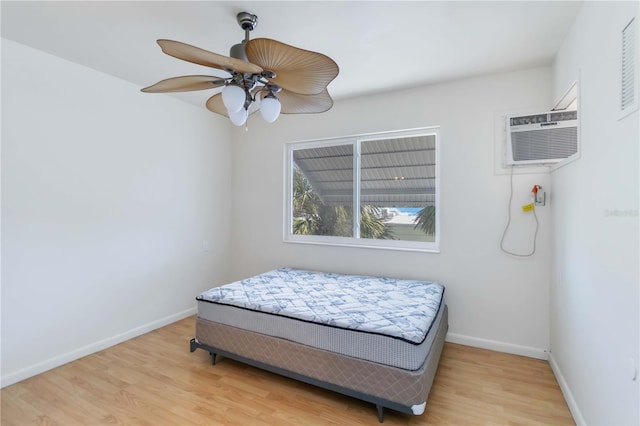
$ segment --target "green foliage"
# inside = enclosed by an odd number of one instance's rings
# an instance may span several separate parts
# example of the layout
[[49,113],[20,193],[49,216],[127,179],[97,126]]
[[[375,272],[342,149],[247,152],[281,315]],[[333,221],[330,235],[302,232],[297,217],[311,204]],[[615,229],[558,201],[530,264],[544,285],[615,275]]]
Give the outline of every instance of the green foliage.
[[371,205],[362,205],[360,211],[360,234],[362,238],[379,239],[394,239],[391,228],[385,225],[381,219],[382,215],[381,208]]
[[318,226],[319,218],[317,206],[320,204],[320,200],[314,192],[309,182],[297,167],[294,169],[293,190],[293,230],[294,234],[315,235]]
[[426,206],[418,212],[415,221],[414,229],[418,229],[424,232],[428,235],[435,235],[436,213],[435,206]]
[[[353,210],[350,206],[340,205],[325,205],[317,194],[306,177],[299,169],[295,166],[293,177],[293,233],[300,235],[319,235],[353,237],[352,229],[353,219]],[[364,204],[360,209],[360,232],[362,238],[383,239],[393,239],[392,232],[382,221],[379,207]]]

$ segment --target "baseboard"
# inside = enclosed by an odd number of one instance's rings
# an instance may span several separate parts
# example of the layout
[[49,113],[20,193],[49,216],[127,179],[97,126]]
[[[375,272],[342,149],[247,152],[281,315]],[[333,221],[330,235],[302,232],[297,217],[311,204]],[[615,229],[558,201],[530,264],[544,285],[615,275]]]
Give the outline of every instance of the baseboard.
[[577,426],[586,426],[586,423],[577,404],[567,383],[558,364],[553,356],[553,353],[549,353],[549,363],[559,385],[575,422]]
[[65,364],[136,337],[185,318],[196,313],[196,307],[194,307],[168,316],[135,328],[125,332],[60,355],[36,364],[2,376],[0,379],[1,387],[5,387]]
[[468,336],[455,333],[448,333],[445,341],[453,343],[501,352],[529,357],[538,359],[547,360],[549,355],[545,349],[519,345],[498,341]]

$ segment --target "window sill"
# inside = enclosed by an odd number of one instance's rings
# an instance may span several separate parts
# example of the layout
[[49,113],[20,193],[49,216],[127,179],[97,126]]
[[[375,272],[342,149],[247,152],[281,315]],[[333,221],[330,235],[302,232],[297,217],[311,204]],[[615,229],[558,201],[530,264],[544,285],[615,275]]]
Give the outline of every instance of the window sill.
[[325,246],[348,247],[367,249],[387,250],[394,251],[417,252],[428,253],[432,253],[436,254],[440,253],[439,247],[429,247],[409,246],[402,244],[395,245],[369,244],[360,240],[356,242],[352,242],[347,239],[343,242],[337,241],[319,241],[299,240],[295,240],[284,238],[283,243],[299,244]]

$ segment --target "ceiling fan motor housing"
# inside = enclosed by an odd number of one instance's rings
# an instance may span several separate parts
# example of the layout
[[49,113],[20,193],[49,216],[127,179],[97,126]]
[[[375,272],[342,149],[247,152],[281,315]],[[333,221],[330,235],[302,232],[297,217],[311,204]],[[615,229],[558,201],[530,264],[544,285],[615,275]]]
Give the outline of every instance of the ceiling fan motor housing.
[[243,42],[233,45],[230,49],[230,51],[229,56],[233,58],[239,59],[244,61],[249,62],[247,57],[246,54],[245,47],[245,43],[243,40]]

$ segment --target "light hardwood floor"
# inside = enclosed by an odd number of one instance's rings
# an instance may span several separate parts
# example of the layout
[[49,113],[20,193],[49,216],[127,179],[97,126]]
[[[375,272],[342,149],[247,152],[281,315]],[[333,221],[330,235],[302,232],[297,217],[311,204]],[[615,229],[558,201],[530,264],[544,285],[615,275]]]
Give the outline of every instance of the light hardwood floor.
[[[242,425],[378,425],[375,406],[355,399],[330,392],[226,359],[212,367],[207,351],[200,350],[190,353],[188,343],[194,332],[195,318],[191,317],[3,389],[1,393],[1,422],[2,426],[35,424],[46,425],[91,425],[114,424],[147,425],[225,424]],[[446,343],[425,413],[419,417],[386,410],[384,425],[480,425],[533,424],[574,425],[573,421],[548,362]]]

